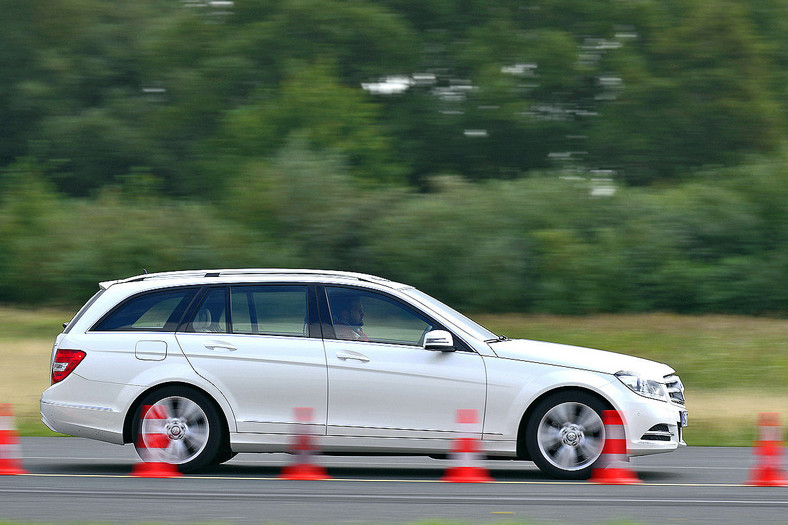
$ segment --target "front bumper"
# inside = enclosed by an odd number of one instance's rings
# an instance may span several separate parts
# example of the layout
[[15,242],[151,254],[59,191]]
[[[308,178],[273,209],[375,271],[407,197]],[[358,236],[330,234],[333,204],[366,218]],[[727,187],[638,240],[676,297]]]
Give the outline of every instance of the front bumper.
[[632,456],[638,456],[671,451],[687,445],[683,438],[683,429],[687,423],[687,410],[683,407],[675,404],[645,399],[636,400],[622,411],[628,416],[625,422],[627,432],[628,454]]

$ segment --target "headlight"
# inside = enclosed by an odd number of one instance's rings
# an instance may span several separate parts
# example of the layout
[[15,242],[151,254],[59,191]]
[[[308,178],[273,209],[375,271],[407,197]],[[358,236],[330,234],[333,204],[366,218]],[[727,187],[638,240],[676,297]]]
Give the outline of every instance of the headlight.
[[656,381],[644,379],[634,372],[626,371],[619,371],[615,375],[624,385],[637,394],[645,397],[664,401],[668,401],[667,393],[664,385]]

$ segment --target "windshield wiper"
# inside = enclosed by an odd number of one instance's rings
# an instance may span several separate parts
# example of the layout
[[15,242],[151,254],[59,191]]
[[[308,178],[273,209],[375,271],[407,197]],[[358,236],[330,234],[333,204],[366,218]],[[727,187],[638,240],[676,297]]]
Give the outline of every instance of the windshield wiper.
[[484,341],[487,343],[492,343],[499,342],[508,341],[511,339],[504,335],[499,335],[496,339],[491,339]]

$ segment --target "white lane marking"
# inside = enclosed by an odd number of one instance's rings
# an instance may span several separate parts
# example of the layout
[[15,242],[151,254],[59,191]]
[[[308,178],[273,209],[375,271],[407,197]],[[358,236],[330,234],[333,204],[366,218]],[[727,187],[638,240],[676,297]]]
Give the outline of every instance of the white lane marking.
[[65,496],[103,497],[112,496],[161,498],[202,499],[207,498],[240,499],[254,498],[267,500],[286,499],[337,500],[343,502],[350,500],[369,500],[402,501],[409,503],[433,502],[437,501],[470,504],[552,504],[558,501],[562,504],[605,505],[613,503],[623,506],[630,506],[642,504],[664,505],[718,505],[723,504],[753,507],[762,506],[788,507],[788,500],[759,500],[694,498],[686,499],[664,498],[601,497],[533,496],[498,496],[397,494],[313,494],[301,492],[271,493],[199,491],[179,492],[171,491],[97,490],[84,491],[80,490],[55,488],[51,489],[0,488],[0,493],[15,494],[33,494]]
[[[595,486],[599,487],[608,485],[579,481],[560,481],[494,480],[483,484],[494,485],[513,485],[578,486]],[[446,484],[441,479],[386,479],[338,478],[337,477],[317,481],[334,482],[380,483],[433,483]],[[632,486],[677,487],[744,487],[751,488],[751,485],[740,483],[680,483],[658,482],[641,482]],[[222,476],[208,475],[196,476],[183,475],[177,479],[237,481],[277,481],[282,482],[293,481],[276,477]],[[18,476],[25,477],[100,478],[137,478],[129,474],[101,474],[27,473]]]

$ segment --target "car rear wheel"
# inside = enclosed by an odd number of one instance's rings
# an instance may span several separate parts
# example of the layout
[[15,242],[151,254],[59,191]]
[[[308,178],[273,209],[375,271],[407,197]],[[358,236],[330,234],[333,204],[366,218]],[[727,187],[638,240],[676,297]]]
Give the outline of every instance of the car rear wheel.
[[217,466],[229,461],[235,457],[238,453],[230,450],[229,447],[225,447],[225,448],[218,453],[218,454],[210,464],[214,466]]
[[196,390],[182,387],[167,387],[148,394],[142,401],[135,414],[133,430],[135,448],[141,459],[147,462],[164,462],[176,465],[181,472],[192,472],[213,463],[224,448],[226,441],[217,411],[208,397]]
[[571,391],[558,393],[543,399],[535,409],[526,427],[526,444],[531,458],[540,470],[553,477],[564,479],[588,479],[601,455],[605,439],[605,430],[601,416],[602,411],[608,408],[600,399],[588,393]]

